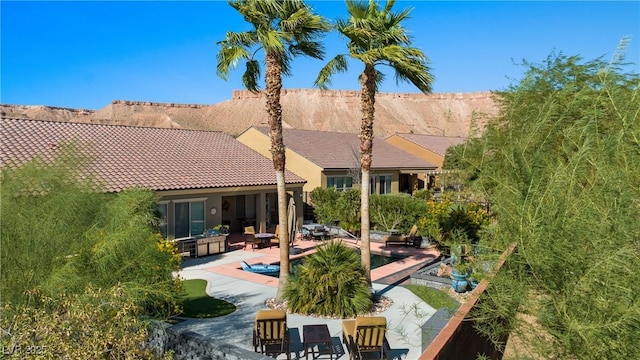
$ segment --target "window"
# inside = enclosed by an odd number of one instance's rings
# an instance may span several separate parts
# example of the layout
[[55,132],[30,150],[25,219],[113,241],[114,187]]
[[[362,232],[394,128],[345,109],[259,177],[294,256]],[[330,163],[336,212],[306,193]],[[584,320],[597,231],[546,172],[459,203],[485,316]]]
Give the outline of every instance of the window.
[[349,189],[353,187],[353,181],[352,177],[348,176],[327,176],[327,188],[331,188],[332,187],[336,189],[338,191],[343,191],[347,189]]
[[159,222],[158,226],[161,233],[164,238],[167,238],[168,230],[167,216],[168,214],[168,202],[161,202],[157,204],[157,209],[159,217]]
[[174,221],[175,239],[188,238],[203,234],[205,225],[205,204],[204,199],[195,199],[193,200],[185,200],[175,201],[174,206]]
[[370,194],[386,194],[391,193],[391,183],[392,175],[379,175],[370,177]]

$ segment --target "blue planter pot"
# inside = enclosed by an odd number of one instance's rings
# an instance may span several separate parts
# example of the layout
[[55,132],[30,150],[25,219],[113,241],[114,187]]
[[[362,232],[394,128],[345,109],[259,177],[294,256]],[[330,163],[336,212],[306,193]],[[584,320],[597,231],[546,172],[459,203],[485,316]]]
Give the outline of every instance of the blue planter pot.
[[467,274],[462,274],[457,271],[458,270],[453,270],[451,274],[452,280],[452,287],[456,292],[461,293],[466,291],[469,284],[466,278]]
[[476,280],[472,279],[469,282],[469,284],[472,290],[473,290],[477,287],[478,283]]

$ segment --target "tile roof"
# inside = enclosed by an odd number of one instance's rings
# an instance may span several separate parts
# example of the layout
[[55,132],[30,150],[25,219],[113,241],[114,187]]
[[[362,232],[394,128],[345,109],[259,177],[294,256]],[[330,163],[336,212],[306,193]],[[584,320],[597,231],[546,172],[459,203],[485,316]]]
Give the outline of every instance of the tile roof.
[[446,151],[449,147],[463,143],[466,139],[462,137],[451,137],[432,135],[423,135],[417,134],[399,133],[394,135],[396,135],[407,140],[416,144],[417,145],[443,156],[446,154]]
[[[283,129],[283,140],[286,147],[325,169],[340,169],[359,168],[360,148],[359,134],[308,130],[290,129]],[[381,138],[375,138],[373,144],[372,169],[435,169],[436,166],[387,143]],[[268,136],[269,132],[269,127],[254,127]]]
[[[0,137],[1,141],[0,166],[18,166],[27,162],[37,155],[49,160],[53,159],[60,144],[74,140],[90,145],[93,160],[90,171],[98,179],[106,182],[106,191],[118,191],[130,187],[139,186],[159,190],[196,189],[244,186],[277,185],[272,161],[241,143],[228,134],[220,132],[164,128],[140,127],[32,120],[2,119],[0,124]],[[288,184],[305,183],[304,179],[286,170],[285,176]]]

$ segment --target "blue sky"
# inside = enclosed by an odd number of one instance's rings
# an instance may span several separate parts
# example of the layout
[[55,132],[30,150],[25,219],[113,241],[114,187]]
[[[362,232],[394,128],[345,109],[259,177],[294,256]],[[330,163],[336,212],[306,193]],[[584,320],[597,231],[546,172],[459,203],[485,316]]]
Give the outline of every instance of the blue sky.
[[[244,31],[250,29],[242,18],[224,1],[173,2],[169,1],[46,1],[42,2],[1,0],[0,4],[1,18],[1,83],[0,102],[4,104],[41,105],[75,108],[100,109],[116,99],[126,100],[204,104],[212,104],[230,99],[234,90],[241,89],[242,68],[232,72],[227,82],[216,76],[217,42],[223,39],[226,31]],[[602,56],[609,61],[623,35],[632,37],[625,60],[636,63],[628,69],[640,73],[640,1],[609,2],[499,1],[397,1],[395,9],[413,8],[412,17],[404,24],[413,36],[414,45],[429,56],[434,77],[433,91],[437,93],[502,90],[521,77],[524,68],[515,64],[524,59],[538,64],[553,52],[582,56],[586,61]],[[294,76],[284,80],[284,88],[311,88],[324,61],[301,59],[293,63]],[[343,1],[308,1],[315,11],[331,20],[345,16],[345,7]],[[349,73],[335,75],[332,88],[358,90],[357,76],[363,68],[353,61]],[[346,52],[345,41],[335,33],[325,37],[327,60],[337,54]],[[381,92],[416,92],[415,88],[405,83],[397,84],[391,75],[381,87]]]

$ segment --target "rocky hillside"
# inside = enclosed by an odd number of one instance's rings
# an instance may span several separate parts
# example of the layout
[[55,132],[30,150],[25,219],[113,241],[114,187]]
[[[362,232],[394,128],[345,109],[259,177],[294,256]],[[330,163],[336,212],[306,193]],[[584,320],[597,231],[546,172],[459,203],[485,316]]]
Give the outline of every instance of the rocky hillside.
[[[215,130],[237,135],[253,125],[267,125],[264,95],[241,90],[233,93],[232,99],[211,105],[161,103],[115,100],[104,108],[99,110],[71,109],[42,106],[32,106],[0,105],[2,117],[109,124]],[[482,128],[488,116],[497,114],[497,107],[490,92],[476,93],[411,94],[393,93],[381,93],[376,95],[376,118],[374,129],[376,135],[385,136],[395,133],[411,133],[468,137],[472,121]],[[345,91],[300,89],[282,90],[283,127],[313,130],[326,130],[357,133],[360,125],[359,92]]]

